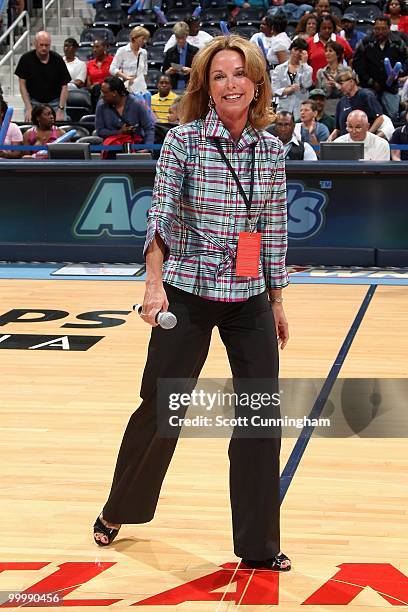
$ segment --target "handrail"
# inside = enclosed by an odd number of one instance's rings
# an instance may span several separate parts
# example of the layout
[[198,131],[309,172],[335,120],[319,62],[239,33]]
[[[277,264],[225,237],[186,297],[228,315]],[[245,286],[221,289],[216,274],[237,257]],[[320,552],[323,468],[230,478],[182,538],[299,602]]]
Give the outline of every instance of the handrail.
[[56,2],[57,6],[57,21],[58,33],[60,36],[61,32],[61,0],[50,0],[46,5],[46,0],[42,0],[42,16],[43,30],[46,30],[46,14],[49,8]]
[[[30,49],[30,20],[28,11],[23,11],[10,26],[0,37],[0,45],[10,35],[10,50],[0,59],[0,67],[6,63],[10,58],[10,87],[11,95],[14,95],[14,51],[26,40],[27,50],[28,52]],[[21,34],[15,43],[15,29],[23,19],[26,19],[26,31]]]

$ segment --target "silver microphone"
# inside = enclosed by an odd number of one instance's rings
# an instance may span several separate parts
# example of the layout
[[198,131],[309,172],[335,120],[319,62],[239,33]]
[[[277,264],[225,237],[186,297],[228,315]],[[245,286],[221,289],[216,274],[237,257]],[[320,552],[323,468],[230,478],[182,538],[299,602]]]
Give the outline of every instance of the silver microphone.
[[[172,313],[167,311],[165,312],[158,312],[155,319],[158,325],[164,329],[171,329],[175,327],[177,323],[177,317]],[[142,311],[142,304],[134,304],[132,308],[136,312],[140,315]]]

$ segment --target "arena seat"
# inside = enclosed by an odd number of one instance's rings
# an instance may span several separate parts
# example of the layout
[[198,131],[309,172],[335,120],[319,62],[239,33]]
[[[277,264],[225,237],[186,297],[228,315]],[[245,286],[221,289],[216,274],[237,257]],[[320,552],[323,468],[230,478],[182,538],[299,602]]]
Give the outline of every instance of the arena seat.
[[154,33],[152,37],[151,42],[153,45],[158,44],[165,44],[169,39],[172,36],[173,32],[171,28],[169,28],[159,27]]
[[148,64],[149,63],[153,62],[156,64],[162,64],[164,56],[164,46],[165,45],[161,44],[150,45],[147,49],[146,47],[147,53]]
[[157,81],[159,77],[163,74],[161,70],[155,69],[149,69],[145,77],[146,84],[148,89],[151,91],[157,91]]
[[108,28],[96,28],[90,27],[85,29],[81,32],[80,39],[80,45],[92,45],[93,42],[97,40],[102,40],[106,41],[110,45],[115,45],[115,37],[112,31]]
[[70,90],[69,89],[68,94],[66,108],[66,113],[70,117],[72,121],[79,121],[83,115],[89,114],[91,107],[90,95],[88,91],[80,89]]
[[378,17],[382,15],[382,11],[380,7],[376,4],[372,4],[367,2],[362,2],[358,3],[350,2],[346,6],[346,12],[354,15],[355,19],[357,20],[374,21]]

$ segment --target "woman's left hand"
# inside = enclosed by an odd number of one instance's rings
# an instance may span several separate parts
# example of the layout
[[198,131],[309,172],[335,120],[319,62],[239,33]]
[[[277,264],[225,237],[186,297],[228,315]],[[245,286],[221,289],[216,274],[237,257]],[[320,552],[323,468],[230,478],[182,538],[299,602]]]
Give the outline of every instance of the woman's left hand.
[[275,322],[276,334],[278,342],[278,346],[282,349],[284,349],[289,339],[289,334],[288,323],[284,311],[283,307],[281,303],[272,303],[272,308],[274,316]]

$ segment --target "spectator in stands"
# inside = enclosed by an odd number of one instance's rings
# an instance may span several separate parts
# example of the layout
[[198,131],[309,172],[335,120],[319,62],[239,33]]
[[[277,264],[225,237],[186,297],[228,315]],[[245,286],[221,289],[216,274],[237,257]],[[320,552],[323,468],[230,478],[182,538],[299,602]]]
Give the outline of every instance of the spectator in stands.
[[369,131],[369,122],[366,114],[362,111],[358,110],[354,110],[347,116],[347,134],[339,137],[333,142],[343,142],[347,143],[354,142],[364,142],[364,160],[381,161],[390,161],[390,148],[388,143],[385,139],[375,135]]
[[56,119],[60,121],[65,120],[65,108],[68,90],[67,84],[72,80],[70,74],[62,57],[58,54],[50,50],[51,38],[47,32],[41,31],[34,36],[34,50],[25,53],[19,60],[15,73],[19,78],[20,91],[25,107],[25,120],[30,122],[33,107],[39,104],[49,104],[56,112]]
[[368,118],[370,125],[370,132],[375,133],[379,129],[383,122],[383,113],[382,108],[373,92],[367,88],[358,88],[358,78],[354,71],[350,68],[338,76],[338,83],[340,84],[343,96],[338,102],[336,110],[336,128],[330,136],[330,140],[333,140],[339,136],[347,134],[347,126],[346,128],[347,117],[351,111],[356,110],[364,111]]
[[152,96],[151,101],[151,109],[160,123],[169,123],[169,110],[178,96],[171,89],[171,80],[169,76],[165,75],[161,75],[158,79],[157,84],[158,93]]
[[136,26],[130,32],[130,43],[124,46],[119,48],[110,66],[110,74],[121,78],[125,83],[128,90],[132,93],[146,93],[147,87],[145,77],[148,71],[147,51],[143,48],[150,36],[149,30],[141,26]]
[[107,53],[107,44],[105,40],[97,41],[99,40],[93,42],[93,51],[94,59],[88,61],[87,66],[87,86],[91,95],[91,105],[94,112],[101,93],[101,85],[105,78],[109,76],[110,72],[110,67],[113,60],[113,56]]
[[180,96],[175,99],[173,103],[169,109],[168,122],[177,125],[180,123],[180,105],[182,100],[182,96]]
[[327,63],[325,67],[318,70],[316,77],[316,88],[324,90],[327,100],[326,109],[329,115],[335,115],[338,99],[342,97],[341,85],[337,81],[338,76],[348,69],[342,64],[344,51],[343,46],[334,41],[329,40],[326,45],[325,52]]
[[322,141],[326,141],[329,136],[329,130],[325,125],[317,121],[317,107],[316,102],[310,99],[302,102],[300,110],[300,122],[296,123],[295,129],[295,133],[298,139],[316,146]]
[[123,81],[119,77],[111,76],[104,79],[101,88],[102,98],[98,103],[96,109],[96,127],[97,135],[104,139],[104,144],[115,144],[127,142],[135,144],[154,144],[154,125],[146,108],[127,90]]
[[384,14],[389,17],[390,21],[390,30],[403,32],[404,34],[408,34],[408,19],[406,3],[402,0],[388,0],[385,6]]
[[[14,122],[10,122],[4,141],[2,144],[7,145],[22,145],[23,141],[23,137],[20,129]],[[2,150],[0,148],[0,158],[15,159],[21,157],[22,153],[21,151]],[[6,113],[8,109],[8,105],[4,100],[0,100],[0,127],[1,127]]]
[[308,90],[312,84],[312,69],[302,58],[302,54],[307,50],[308,46],[305,40],[301,38],[298,38],[291,43],[289,60],[277,66],[273,71],[271,76],[273,93],[277,100],[277,107],[278,111],[288,111],[294,115],[296,122],[300,118],[300,103],[308,98]]
[[321,123],[325,125],[328,129],[330,133],[335,129],[335,118],[325,112],[326,96],[325,92],[321,89],[316,88],[311,90],[309,94],[309,99],[313,100],[316,104],[317,108],[317,113],[316,120]]
[[240,8],[244,9],[253,8],[260,8],[265,10],[266,12],[269,8],[269,1],[267,0],[234,0],[234,4],[236,8],[232,10],[235,15],[235,11],[239,11]]
[[161,70],[171,78],[172,88],[179,91],[183,91],[188,83],[192,62],[194,57],[198,51],[198,48],[191,45],[186,41],[189,34],[189,26],[184,22],[177,22],[172,29],[176,39],[176,45],[172,47],[165,53]]
[[398,79],[394,80],[391,84],[387,84],[387,76],[383,60],[388,57],[393,67],[398,60],[403,66],[403,75],[406,71],[407,63],[407,46],[400,36],[390,32],[390,18],[382,16],[375,20],[372,34],[365,37],[357,46],[353,62],[353,66],[360,79],[362,85],[371,89],[376,93],[386,114],[396,123],[398,117],[400,98],[398,92]]
[[272,40],[267,55],[267,59],[272,70],[278,65],[287,61],[289,54],[289,50],[291,43],[291,41],[285,31],[287,27],[288,23],[286,16],[279,12],[271,17]]
[[33,107],[31,120],[34,127],[28,130],[24,133],[23,140],[24,145],[36,146],[45,145],[54,141],[65,133],[55,125],[56,115],[54,108],[46,104],[40,104]]
[[258,41],[260,41],[266,51],[268,52],[271,46],[274,37],[273,32],[273,23],[272,16],[266,14],[262,19],[260,23],[260,32],[256,33],[252,36],[250,40],[254,43],[260,46]]
[[345,12],[341,18],[341,25],[342,29],[338,34],[346,40],[354,51],[357,45],[365,36],[364,32],[355,29],[355,24],[356,20],[353,13]]
[[312,37],[317,33],[317,25],[318,19],[316,15],[308,13],[303,16],[300,20],[295,31],[294,39],[300,37],[307,40]]
[[76,52],[79,46],[78,42],[73,38],[67,38],[64,42],[64,60],[71,77],[71,80],[68,84],[68,89],[75,89],[84,87],[86,83],[87,73],[87,67],[85,62],[76,57]]
[[331,9],[329,0],[315,0],[314,9],[313,13],[319,18],[324,15],[330,15],[331,13]]
[[[405,116],[405,124],[395,130],[391,137],[390,144],[397,145],[408,145],[408,111],[406,111]],[[394,149],[396,150],[391,150],[391,159],[394,161],[408,161],[408,150]]]
[[[200,29],[201,24],[199,18],[191,16],[185,20],[189,28],[189,33],[187,37],[187,42],[191,45],[200,49],[204,47],[207,43],[211,41],[213,37],[205,31]],[[167,52],[170,48],[175,46],[177,41],[175,35],[173,34],[166,43],[164,48],[164,52]]]
[[316,161],[317,157],[315,152],[308,142],[303,142],[294,133],[296,124],[292,113],[286,111],[282,111],[277,114],[276,120],[272,127],[273,131],[269,128],[266,129],[271,132],[280,139],[283,145],[285,159],[294,160],[299,160]]
[[332,15],[322,15],[318,21],[318,31],[315,36],[310,38],[308,41],[308,51],[309,63],[313,69],[313,82],[316,83],[317,72],[320,68],[324,68],[327,63],[325,52],[325,48],[328,41],[331,40],[340,44],[344,49],[344,55],[347,61],[351,59],[353,52],[349,44],[346,40],[335,34],[336,28],[336,21]]
[[280,13],[285,15],[289,21],[296,21],[300,19],[307,13],[311,13],[313,9],[313,6],[309,4],[301,3],[301,1],[295,0],[295,2],[285,2],[268,10],[268,14],[273,15]]

